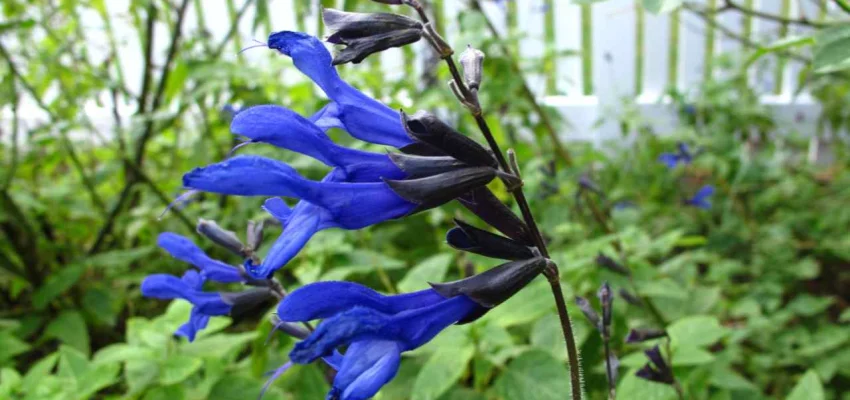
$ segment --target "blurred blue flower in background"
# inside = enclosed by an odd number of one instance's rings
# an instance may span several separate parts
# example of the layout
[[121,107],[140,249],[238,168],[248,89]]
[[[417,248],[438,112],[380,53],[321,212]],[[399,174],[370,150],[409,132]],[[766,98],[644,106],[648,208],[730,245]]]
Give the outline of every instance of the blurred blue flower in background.
[[705,185],[696,192],[692,198],[687,200],[686,203],[695,207],[707,210],[711,208],[711,203],[710,199],[714,193],[715,189],[712,185]]
[[691,163],[693,159],[693,155],[686,143],[678,142],[677,145],[677,152],[673,153],[663,153],[659,156],[658,160],[670,169],[675,168],[679,164],[687,165]]

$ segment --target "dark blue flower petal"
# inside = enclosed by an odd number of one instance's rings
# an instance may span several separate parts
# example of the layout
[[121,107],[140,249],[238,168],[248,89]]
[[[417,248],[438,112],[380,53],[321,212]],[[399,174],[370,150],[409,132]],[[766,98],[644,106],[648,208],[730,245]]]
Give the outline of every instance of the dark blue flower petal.
[[281,221],[284,228],[282,233],[271,247],[261,265],[247,268],[247,272],[253,277],[260,279],[266,279],[296,256],[312,236],[321,229],[324,221],[332,220],[332,216],[324,209],[304,201],[300,201],[288,217],[283,219],[278,218],[279,213],[271,210],[279,210],[281,204],[285,204],[281,198],[272,198],[265,202],[264,208]]
[[296,344],[289,356],[295,363],[308,363],[320,357],[330,354],[336,347],[363,340],[391,340],[399,343],[402,352],[414,349],[429,341],[442,330],[460,320],[466,315],[479,309],[478,305],[464,296],[460,295],[440,302],[430,306],[404,311],[394,315],[390,315],[363,307],[357,307],[324,320],[308,338]]
[[192,309],[189,320],[175,331],[175,335],[186,337],[190,343],[195,340],[196,334],[207,326],[210,316],[199,312],[198,309]]
[[308,119],[318,127],[324,131],[334,128],[340,129],[344,129],[345,127],[343,123],[339,118],[340,112],[338,105],[334,102],[330,102]]
[[340,400],[364,400],[372,398],[381,388],[395,376],[399,369],[401,357],[401,350],[395,341],[359,341],[351,344],[345,354],[342,366],[335,378],[333,384],[333,390],[341,391]]
[[223,283],[243,282],[244,278],[238,269],[230,265],[214,259],[210,258],[206,253],[187,238],[170,232],[166,232],[159,235],[157,241],[158,246],[164,249],[174,257],[180,260],[193,265],[200,270],[204,278]]
[[429,306],[446,300],[432,289],[410,293],[390,296],[383,295],[363,285],[351,282],[331,281],[325,281],[307,285],[298,289],[287,295],[278,307],[278,315],[281,320],[292,322],[302,322],[317,319],[325,319],[359,306],[368,308],[384,314],[393,315],[409,309],[415,309]]
[[165,274],[156,274],[146,277],[143,281],[141,287],[141,291],[144,296],[162,299],[171,299],[180,298],[188,301],[194,305],[199,312],[208,315],[226,315],[230,312],[231,306],[223,301],[221,297],[218,293],[207,293],[199,291],[192,287],[183,280],[174,276]]
[[233,121],[230,128],[233,132],[247,137],[256,142],[268,143],[283,148],[310,156],[328,165],[342,168],[349,172],[347,181],[378,181],[382,178],[397,179],[392,177],[404,177],[403,173],[394,165],[386,154],[368,152],[340,146],[330,140],[318,126],[289,109],[279,106],[265,105],[250,108],[240,113]]
[[329,52],[317,38],[300,32],[282,31],[271,34],[268,41],[269,47],[291,57],[296,67],[320,86],[330,99],[337,104],[336,109],[328,108],[324,111],[337,111],[324,114],[329,118],[325,120],[320,117],[313,120],[320,126],[336,126],[336,121],[341,122],[342,128],[354,137],[367,142],[388,145],[399,148],[412,143],[402,127],[399,114],[385,105],[367,96],[349,85],[340,78],[332,63],[332,58]]

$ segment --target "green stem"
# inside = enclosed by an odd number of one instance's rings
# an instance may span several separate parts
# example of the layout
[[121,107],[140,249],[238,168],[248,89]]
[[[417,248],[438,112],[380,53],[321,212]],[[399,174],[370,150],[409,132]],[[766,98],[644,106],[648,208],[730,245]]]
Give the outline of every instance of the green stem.
[[[705,37],[704,60],[703,81],[711,81],[714,64],[715,44],[715,24],[711,24],[706,27]],[[708,0],[707,7],[707,11],[709,14],[709,19],[716,20],[716,0]]]
[[[774,90],[774,94],[782,94],[784,83],[784,74],[787,62],[787,58],[779,56],[781,57],[777,57],[777,64],[774,76],[775,85]],[[782,0],[782,4],[781,13],[782,17],[787,19],[790,14],[791,8],[791,0]],[[789,23],[786,21],[781,23],[779,31],[779,37],[783,38],[788,35]]]
[[582,47],[582,62],[583,92],[584,95],[592,95],[594,90],[593,87],[593,50],[592,27],[592,4],[581,4],[581,25],[582,33],[581,37]]
[[846,0],[834,0],[835,2],[839,7],[840,8],[847,13],[850,13],[850,1]]
[[669,56],[668,61],[668,75],[667,84],[670,89],[674,89],[678,87],[679,46],[680,22],[680,10],[676,10],[671,13],[669,18],[670,32],[668,47],[668,52]]
[[635,95],[639,96],[643,91],[644,52],[645,34],[645,11],[640,1],[636,1],[635,4],[636,23],[635,42]]

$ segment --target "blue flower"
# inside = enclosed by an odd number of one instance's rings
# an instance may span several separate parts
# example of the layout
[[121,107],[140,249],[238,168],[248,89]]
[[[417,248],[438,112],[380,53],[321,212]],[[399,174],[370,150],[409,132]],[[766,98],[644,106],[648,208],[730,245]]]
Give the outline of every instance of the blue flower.
[[657,160],[667,166],[667,168],[672,169],[676,167],[680,163],[684,165],[687,165],[691,163],[693,159],[693,154],[691,153],[687,144],[680,142],[677,145],[677,153],[662,153]]
[[445,328],[471,315],[479,315],[487,310],[464,295],[445,298],[432,289],[402,295],[384,296],[364,286],[346,282],[320,282],[302,287],[288,295],[278,307],[278,315],[282,321],[298,322],[323,319],[314,332],[304,340],[296,344],[289,356],[294,363],[309,363],[321,357],[331,356],[336,349],[342,346],[348,346],[328,397],[343,400],[364,400],[372,397],[398,372],[402,352],[418,348],[429,341]]
[[268,46],[293,59],[294,65],[318,85],[330,99],[330,103],[309,119],[322,129],[341,128],[356,138],[371,143],[387,145],[400,148],[412,143],[401,124],[398,112],[364,94],[341,79],[333,65],[331,54],[317,38],[301,32],[283,31],[269,35]]
[[176,258],[192,265],[199,269],[201,278],[223,283],[245,282],[245,277],[240,270],[233,266],[211,258],[200,248],[187,238],[177,234],[169,232],[166,232],[159,235],[157,241],[158,245]]
[[705,185],[697,191],[692,198],[686,201],[687,204],[696,207],[707,210],[711,208],[711,203],[710,198],[714,193],[715,188],[711,185]]
[[166,274],[154,274],[145,278],[141,286],[141,291],[144,296],[162,299],[172,299],[179,298],[189,301],[193,306],[189,321],[180,327],[174,334],[186,337],[189,341],[193,341],[197,332],[205,328],[211,316],[228,315],[233,305],[227,303],[219,293],[202,292],[202,287],[206,279],[196,271],[190,269],[180,278]]

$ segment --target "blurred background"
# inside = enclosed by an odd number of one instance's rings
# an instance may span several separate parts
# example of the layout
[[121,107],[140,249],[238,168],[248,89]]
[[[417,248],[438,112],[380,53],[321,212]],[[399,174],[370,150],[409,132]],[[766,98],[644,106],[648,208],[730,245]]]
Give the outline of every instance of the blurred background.
[[[626,344],[623,339],[632,328],[667,329],[674,370],[689,399],[850,399],[850,180],[846,145],[850,106],[850,4],[844,0],[424,0],[438,28],[457,50],[471,44],[487,53],[481,101],[498,142],[517,151],[531,205],[561,268],[565,294],[592,298],[604,280],[615,288],[613,349],[620,359],[618,393],[621,399],[676,399],[674,389],[633,376],[647,362],[642,350],[656,342]],[[229,258],[194,233],[198,218],[212,219],[243,237],[247,221],[263,219],[262,199],[203,195],[164,214],[166,207],[181,194],[181,174],[224,158],[239,139],[229,132],[229,121],[240,108],[277,103],[309,116],[327,102],[320,90],[293,67],[290,59],[262,46],[271,31],[295,30],[323,36],[320,7],[413,15],[409,9],[359,0],[4,0],[0,10],[0,399],[256,399],[270,371],[284,363],[293,341],[281,336],[267,343],[269,310],[236,319],[216,318],[193,344],[170,335],[188,316],[189,304],[141,298],[138,283],[151,272],[182,273],[187,267],[154,247],[157,234],[171,230],[194,238],[215,257]],[[430,344],[406,355],[398,375],[377,399],[564,399],[568,390],[566,359],[551,295],[542,278],[479,321],[447,330]],[[288,290],[317,280],[351,279],[390,294],[422,289],[427,282],[456,279],[493,266],[487,258],[453,252],[443,237],[462,207],[451,205],[360,231],[327,230],[318,234],[278,276]],[[473,121],[448,90],[449,72],[424,41],[338,68],[347,82],[394,108],[434,110],[469,136],[481,140]],[[589,399],[606,397],[601,338],[570,302]],[[266,399],[319,399],[328,391],[327,371],[317,365],[295,366],[271,386]],[[242,151],[282,158],[316,178],[325,172],[322,164],[257,145]],[[595,262],[600,253],[618,260],[629,272],[612,270]],[[671,168],[658,160],[665,152],[684,156],[688,159]],[[708,205],[693,198],[705,187],[714,188]],[[335,132],[334,138],[353,147],[363,145]],[[495,184],[493,188],[508,204],[511,197]]]

